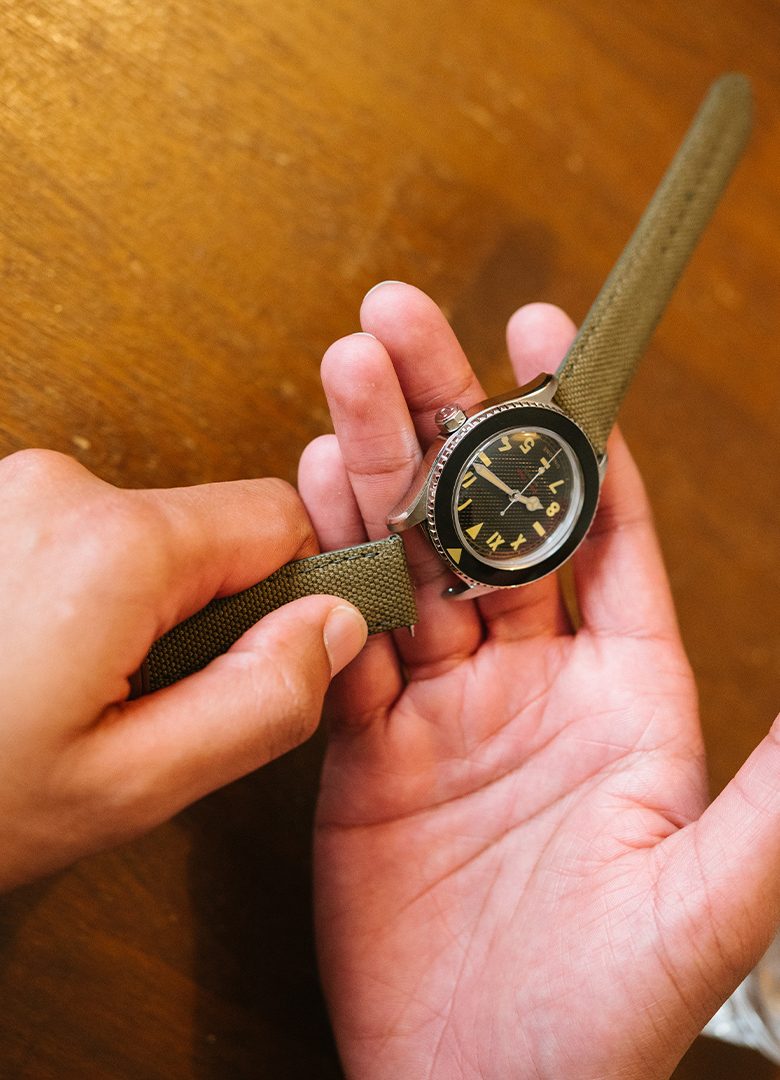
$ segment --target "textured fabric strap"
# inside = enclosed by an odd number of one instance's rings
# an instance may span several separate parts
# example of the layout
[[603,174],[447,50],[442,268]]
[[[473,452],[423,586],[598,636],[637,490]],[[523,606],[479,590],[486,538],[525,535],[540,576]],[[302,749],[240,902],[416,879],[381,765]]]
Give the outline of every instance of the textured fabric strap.
[[751,97],[748,79],[735,73],[723,76],[712,85],[678,151],[633,234],[591,308],[557,374],[560,381],[553,401],[583,428],[598,452],[602,452],[636,365],[703,230],[709,219],[746,143],[751,123]]
[[417,620],[413,586],[409,574],[401,538],[394,535],[386,539],[319,555],[286,564],[263,581],[236,595],[216,600],[155,642],[139,672],[131,679],[131,693],[134,697],[157,690],[201,669],[217,656],[227,651],[238,638],[265,615],[291,601],[304,596],[319,594],[336,595],[351,602],[360,609],[367,621],[370,633],[377,633],[404,626],[413,626]]

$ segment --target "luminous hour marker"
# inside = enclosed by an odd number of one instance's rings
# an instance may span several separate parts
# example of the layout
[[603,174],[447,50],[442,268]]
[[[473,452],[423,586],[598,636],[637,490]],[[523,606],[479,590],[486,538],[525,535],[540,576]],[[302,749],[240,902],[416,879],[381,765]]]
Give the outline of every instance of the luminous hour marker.
[[515,541],[511,542],[510,545],[516,552],[520,545],[526,542],[526,538],[521,532]]
[[497,532],[495,532],[485,541],[494,553],[499,546],[505,542],[504,538]]
[[483,526],[483,521],[477,524],[466,530],[467,535],[469,535],[472,539],[476,539]]
[[457,506],[457,511],[460,512],[464,510],[468,506],[474,501],[470,498],[463,503]]
[[536,532],[540,537],[546,535],[546,531],[544,527],[539,521],[533,521],[533,527]]
[[465,475],[462,483],[462,487],[466,488],[475,482],[477,478],[475,473],[468,471]]
[[453,561],[457,564],[459,564],[462,554],[462,548],[448,548],[447,552]]
[[480,452],[478,455],[479,458],[485,466],[490,466],[492,463],[492,461],[485,452]]
[[512,439],[518,442],[528,442],[533,443],[539,438],[538,434],[534,432],[520,432],[513,435]]
[[555,492],[557,488],[565,483],[565,479],[560,479],[548,485],[549,489],[553,492]]
[[503,452],[510,451],[512,448],[508,435],[501,435],[501,444],[498,448],[499,452]]

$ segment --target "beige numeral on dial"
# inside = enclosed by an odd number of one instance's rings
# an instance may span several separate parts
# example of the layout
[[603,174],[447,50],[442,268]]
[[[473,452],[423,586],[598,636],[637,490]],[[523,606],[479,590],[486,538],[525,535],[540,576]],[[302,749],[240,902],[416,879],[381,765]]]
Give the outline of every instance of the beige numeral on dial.
[[560,506],[557,502],[553,502],[549,504],[546,510],[546,514],[548,517],[552,517],[556,515],[560,510]]
[[499,546],[506,542],[504,539],[498,532],[495,532],[485,541],[494,553]]

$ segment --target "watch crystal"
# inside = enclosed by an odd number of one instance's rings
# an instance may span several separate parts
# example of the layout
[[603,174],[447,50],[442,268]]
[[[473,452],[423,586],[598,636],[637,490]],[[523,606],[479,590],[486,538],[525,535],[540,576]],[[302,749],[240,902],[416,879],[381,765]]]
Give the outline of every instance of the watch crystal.
[[583,477],[579,461],[567,443],[556,432],[540,427],[514,427],[483,441],[461,469],[453,493],[453,516],[457,535],[471,555],[486,564],[508,570],[534,565],[552,554],[568,537],[578,517],[583,501]]

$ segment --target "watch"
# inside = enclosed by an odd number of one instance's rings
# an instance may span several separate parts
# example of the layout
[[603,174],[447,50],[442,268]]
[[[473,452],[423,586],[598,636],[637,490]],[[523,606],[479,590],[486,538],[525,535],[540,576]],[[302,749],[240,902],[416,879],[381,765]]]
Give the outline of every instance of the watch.
[[421,525],[440,557],[459,580],[446,591],[454,598],[474,598],[494,589],[526,585],[556,570],[580,545],[593,519],[606,466],[606,441],[635,368],[702,231],[710,217],[747,140],[751,121],[751,95],[746,77],[730,73],[714,82],[658,189],[592,307],[556,373],[465,410],[457,404],[445,406],[435,414],[440,434],[429,449],[410,489],[388,517],[388,528],[393,534]]
[[[553,572],[577,550],[593,519],[606,466],[606,441],[640,356],[745,146],[751,123],[751,97],[748,79],[734,72],[718,79],[711,87],[668,170],[557,371],[466,410],[452,403],[435,415],[439,430],[408,493],[387,518],[391,535],[418,526],[425,530],[436,552],[458,580],[445,591],[454,598],[475,598],[497,588],[520,587]],[[414,595],[399,535],[386,539],[289,563],[265,580],[235,596],[218,599],[156,641],[139,672],[130,680],[133,695],[157,690],[205,666],[266,613],[300,596],[326,592],[347,598],[362,610],[373,633],[415,624]]]

